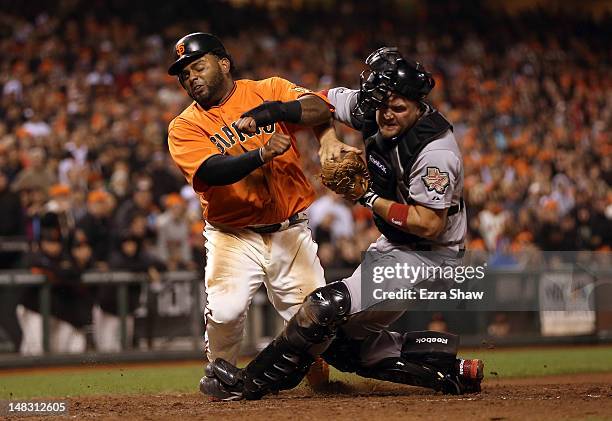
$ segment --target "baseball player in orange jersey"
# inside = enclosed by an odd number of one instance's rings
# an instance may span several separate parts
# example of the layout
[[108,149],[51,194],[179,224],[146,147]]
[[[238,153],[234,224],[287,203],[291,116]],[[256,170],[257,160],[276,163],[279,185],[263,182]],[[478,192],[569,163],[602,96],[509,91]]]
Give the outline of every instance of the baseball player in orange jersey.
[[[317,254],[317,245],[313,242],[304,211],[313,202],[315,194],[300,166],[294,131],[297,123],[312,126],[329,124],[332,108],[326,98],[278,77],[257,81],[232,79],[232,59],[220,41],[212,34],[192,33],[179,40],[175,47],[175,60],[167,73],[176,76],[194,102],[169,124],[168,143],[172,158],[199,196],[203,209],[207,256],[205,282],[208,299],[205,311],[205,345],[208,359],[222,358],[236,363],[248,308],[254,294],[261,284],[265,284],[270,301],[285,320],[289,320],[309,293],[325,284],[324,275]],[[258,117],[258,127],[253,134],[244,134],[240,126],[245,120],[243,114],[265,102],[269,105]],[[358,150],[339,142],[332,136],[325,136],[321,148],[328,155]]]

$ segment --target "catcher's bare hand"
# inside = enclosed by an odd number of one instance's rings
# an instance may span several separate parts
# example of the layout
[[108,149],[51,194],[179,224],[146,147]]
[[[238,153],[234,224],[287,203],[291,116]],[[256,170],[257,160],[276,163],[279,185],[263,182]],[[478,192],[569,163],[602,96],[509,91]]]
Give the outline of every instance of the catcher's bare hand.
[[252,117],[241,117],[236,123],[235,127],[240,131],[240,132],[245,133],[250,135],[256,133],[257,127],[256,120]]
[[264,162],[268,162],[275,157],[283,154],[290,148],[291,144],[291,140],[290,136],[278,133],[274,133],[263,148],[262,155]]
[[339,161],[347,152],[352,152],[358,155],[362,155],[362,151],[356,148],[346,144],[337,139],[334,134],[333,136],[325,136],[320,139],[320,147],[318,152],[321,164],[323,164],[329,161]]

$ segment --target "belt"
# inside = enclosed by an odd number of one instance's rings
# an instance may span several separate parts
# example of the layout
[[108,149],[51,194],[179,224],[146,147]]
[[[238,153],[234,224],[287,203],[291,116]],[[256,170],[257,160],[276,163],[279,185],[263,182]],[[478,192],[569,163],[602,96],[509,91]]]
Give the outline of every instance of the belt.
[[256,225],[245,227],[248,229],[256,233],[261,234],[267,234],[285,230],[289,227],[301,222],[307,220],[307,216],[306,212],[299,212],[289,217],[286,221],[274,224],[264,225]]

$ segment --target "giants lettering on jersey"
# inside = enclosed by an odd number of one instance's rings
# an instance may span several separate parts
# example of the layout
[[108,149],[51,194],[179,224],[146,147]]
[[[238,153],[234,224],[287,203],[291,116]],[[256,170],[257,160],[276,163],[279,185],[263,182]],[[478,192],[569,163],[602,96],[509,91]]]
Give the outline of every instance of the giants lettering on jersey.
[[247,139],[257,135],[261,135],[262,131],[267,134],[273,134],[275,131],[275,125],[273,124],[261,128],[257,128],[255,134],[245,134],[239,131],[236,126],[236,121],[230,127],[226,126],[221,127],[221,132],[216,133],[210,137],[211,142],[217,147],[221,154],[224,154],[226,150],[234,146],[237,140],[244,143]]

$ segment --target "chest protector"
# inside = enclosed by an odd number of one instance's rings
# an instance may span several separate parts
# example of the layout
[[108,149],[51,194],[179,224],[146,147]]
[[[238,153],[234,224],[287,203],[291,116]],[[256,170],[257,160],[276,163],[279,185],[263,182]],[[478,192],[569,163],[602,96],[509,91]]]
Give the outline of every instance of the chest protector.
[[[409,195],[410,175],[411,169],[419,154],[427,144],[442,137],[452,126],[438,111],[432,110],[419,119],[415,126],[395,139],[383,139],[379,132],[366,138],[365,144],[367,165],[371,180],[371,187],[373,191],[383,198],[405,204],[413,203]],[[430,242],[424,238],[405,232],[386,222],[374,213],[374,221],[380,232],[392,242],[402,244],[414,244]]]

